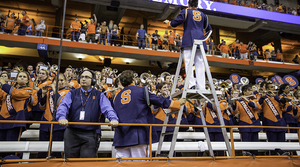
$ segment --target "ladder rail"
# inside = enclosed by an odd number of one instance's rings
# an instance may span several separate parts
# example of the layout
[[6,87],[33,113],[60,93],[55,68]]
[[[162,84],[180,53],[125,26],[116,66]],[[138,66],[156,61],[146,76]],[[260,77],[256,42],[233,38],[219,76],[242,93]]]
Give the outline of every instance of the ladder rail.
[[[213,84],[212,78],[208,63],[205,52],[204,53],[203,41],[201,40],[194,40],[194,45],[195,43],[200,45],[200,50],[202,54],[203,61],[205,66],[207,78],[208,78],[210,87],[211,87],[211,91],[213,95],[215,103],[217,110],[218,116],[220,123],[221,126],[225,126],[224,120],[221,112],[220,107],[216,93],[215,88]],[[229,156],[232,156],[232,153],[231,148],[227,134],[226,128],[222,127],[221,128],[222,132]]]
[[[183,92],[182,94],[182,98],[186,98],[188,86],[190,86],[189,83],[189,79],[193,76],[192,73],[193,65],[196,53],[197,45],[193,45],[192,52],[192,53],[188,67],[186,79],[184,86]],[[174,131],[171,144],[170,146],[169,157],[173,157],[174,152],[177,139],[178,131],[179,131],[179,127],[177,126],[174,129]],[[184,105],[182,105],[179,112],[177,116],[176,125],[179,125],[182,117]]]
[[[181,51],[179,59],[177,66],[177,67],[175,75],[175,79],[173,83],[171,91],[171,95],[175,93],[176,86],[177,84],[178,78],[180,71],[183,60],[183,55],[182,51]],[[157,154],[161,154],[162,145],[164,140],[164,135],[166,132],[167,126],[163,126],[162,129],[160,136],[160,137],[157,150]],[[165,115],[164,124],[167,124],[169,119],[169,115],[167,114]],[[170,96],[170,100],[172,100],[172,96]],[[166,110],[169,112],[170,112],[170,110]]]

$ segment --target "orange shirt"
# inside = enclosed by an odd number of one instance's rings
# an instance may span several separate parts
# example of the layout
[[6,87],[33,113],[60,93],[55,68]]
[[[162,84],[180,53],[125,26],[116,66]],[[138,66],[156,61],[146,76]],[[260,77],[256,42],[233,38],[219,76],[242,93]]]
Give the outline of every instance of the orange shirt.
[[232,49],[236,49],[236,47],[237,45],[240,50],[241,46],[240,43],[233,43],[232,45]]
[[173,34],[168,36],[169,38],[169,44],[170,44],[174,45],[175,43],[174,44],[175,35],[174,36]]
[[15,19],[9,18],[7,18],[6,25],[6,29],[9,30],[13,30],[14,29]]
[[282,53],[276,53],[276,59],[281,59]]
[[29,26],[29,16],[28,15],[24,15],[22,18],[22,20],[21,24],[24,25]]
[[237,1],[236,0],[232,0],[230,3],[230,4],[237,5]]
[[81,28],[81,24],[79,22],[75,22],[75,21],[71,23],[71,26],[75,28],[76,29],[71,29],[71,31],[75,31],[79,32],[80,31],[79,28]]
[[228,46],[229,45],[223,44],[220,48],[221,52],[224,53],[229,53],[229,49],[230,50]]
[[247,46],[248,45],[244,44],[241,46],[240,53],[243,54],[247,52]]
[[255,5],[252,1],[249,5],[250,8],[255,8]]
[[105,35],[107,34],[108,28],[107,26],[101,26],[103,25],[100,26],[101,30],[100,34]]
[[97,23],[91,23],[93,24],[88,24],[87,28],[88,30],[87,34],[95,34],[96,24]]

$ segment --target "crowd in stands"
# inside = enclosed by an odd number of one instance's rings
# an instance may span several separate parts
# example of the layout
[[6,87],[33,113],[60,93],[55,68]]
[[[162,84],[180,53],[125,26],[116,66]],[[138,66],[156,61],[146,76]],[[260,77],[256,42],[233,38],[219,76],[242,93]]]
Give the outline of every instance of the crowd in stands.
[[253,8],[263,10],[276,12],[289,14],[296,15],[300,15],[300,7],[299,4],[296,8],[296,6],[293,7],[289,6],[285,6],[281,4],[276,5],[272,4],[268,4],[265,2],[264,2],[257,0],[211,0],[213,1],[225,3],[241,6]]
[[[78,42],[79,40],[98,44],[115,46],[128,45],[135,45],[133,40],[130,35],[124,35],[124,26],[120,31],[117,25],[111,19],[108,25],[106,25],[106,21],[101,22],[101,24],[97,22],[96,14],[93,14],[93,19],[92,17],[88,23],[85,19],[82,23],[76,17],[69,27],[66,33],[66,38]],[[208,48],[207,54],[214,55],[218,52],[224,58],[232,57],[235,59],[250,60],[255,61],[259,58],[265,60],[283,62],[283,56],[279,48],[272,50],[267,49],[263,51],[259,48],[251,41],[245,44],[237,39],[234,43],[230,45],[226,44],[226,41],[222,40],[216,48],[212,38],[206,41]],[[157,30],[152,34],[146,32],[142,23],[135,36],[137,45],[139,49],[152,48],[152,50],[167,50],[171,52],[180,52],[182,37],[177,33],[175,29],[170,31],[166,30],[163,36],[159,35],[158,30]],[[0,12],[1,24],[1,31],[7,34],[29,35],[42,36],[46,28],[45,22],[44,20],[40,20],[39,24],[36,24],[34,18],[30,19],[25,10],[21,12],[23,17],[16,17],[14,13],[9,13],[3,19],[3,14]],[[292,61],[298,64],[297,57]]]
[[[58,106],[60,102],[70,90],[77,89],[82,86],[78,83],[82,70],[89,70],[85,67],[75,69],[70,66],[57,76],[57,66],[52,66],[39,62],[34,69],[32,64],[25,67],[17,64],[12,70],[3,70],[0,75],[1,91],[0,90],[1,103],[0,120],[23,120],[52,121],[53,118],[56,88],[56,77],[58,77]],[[223,118],[226,125],[255,125],[300,127],[300,86],[293,88],[286,84],[282,84],[274,83],[266,78],[264,82],[254,83],[252,84],[241,79],[240,83],[234,84],[229,80],[214,80],[216,90],[223,91],[218,96]],[[151,93],[167,98],[170,96],[170,92],[172,85],[176,84],[176,92],[183,89],[185,79],[180,76],[177,83],[174,83],[174,76],[167,72],[156,76],[147,72],[139,75],[135,72],[134,77],[134,86],[140,87],[146,86]],[[102,71],[94,71],[96,84],[92,87],[104,93],[114,107],[114,98],[124,88],[121,83],[119,78],[123,74],[106,66]],[[240,133],[242,137],[242,141],[258,141],[258,133],[263,131],[267,133],[269,142],[285,142],[285,137],[286,129],[277,130],[265,128],[241,128]],[[0,123],[0,141],[19,141],[21,133],[28,128],[28,125],[15,123],[14,124]],[[207,125],[220,125],[215,107],[213,101],[201,100],[196,99],[194,102],[202,106]],[[202,125],[201,121],[199,111],[187,102],[185,105],[186,109],[182,118],[181,124]],[[224,141],[220,128],[207,128],[212,141]],[[165,115],[164,110],[151,107],[155,123],[162,123]],[[44,141],[49,140],[50,130],[50,125],[44,124],[40,126],[40,136],[39,140]],[[63,141],[65,126],[54,127],[53,141]],[[258,151],[250,151],[244,150],[243,155],[257,155]],[[178,115],[174,114],[169,117],[169,123],[174,124],[177,116]],[[277,154],[288,155],[289,152],[281,151],[271,151],[271,154]],[[157,128],[152,132],[160,137],[161,128]],[[203,132],[203,128],[194,128],[193,131],[198,132]],[[180,131],[184,132],[189,128],[181,127]],[[224,152],[218,150],[217,155],[224,155]],[[38,157],[43,157],[46,155],[41,153]],[[157,142],[158,139],[153,138],[153,142]],[[296,131],[290,130],[289,133],[293,133]],[[60,153],[54,156],[61,157]],[[165,139],[170,142],[170,137]],[[206,89],[210,89],[208,85]]]

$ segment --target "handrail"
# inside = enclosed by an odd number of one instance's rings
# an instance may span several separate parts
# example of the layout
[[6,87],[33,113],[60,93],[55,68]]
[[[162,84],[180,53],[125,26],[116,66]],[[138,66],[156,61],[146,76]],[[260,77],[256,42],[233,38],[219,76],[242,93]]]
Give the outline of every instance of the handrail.
[[[59,159],[61,158],[53,159],[32,159],[6,160],[0,160],[0,164],[1,163],[30,162],[50,162],[57,161],[61,162],[66,161],[90,161],[121,160],[151,160],[149,161],[158,160],[183,160],[196,159],[194,160],[201,159],[224,159],[249,158],[253,158],[252,156],[246,157],[248,156],[236,156],[235,154],[233,132],[233,128],[265,128],[288,129],[297,129],[298,131],[298,139],[299,137],[300,127],[289,127],[267,126],[231,126],[225,125],[227,126],[209,125],[187,125],[165,124],[148,124],[126,123],[119,123],[119,126],[148,126],[150,127],[149,134],[149,144],[150,148],[149,157],[136,158],[81,158]],[[152,127],[155,126],[169,126],[173,127],[177,126],[182,127],[200,127],[219,128],[223,127],[224,128],[230,128],[230,132],[231,140],[230,138],[233,153],[232,156],[228,157],[172,157],[152,157]],[[51,124],[53,128],[54,123],[55,124],[60,124],[56,121],[51,122],[47,121],[27,121],[5,120],[0,120],[0,123],[30,123]],[[67,124],[72,125],[110,125],[110,123],[104,123],[84,122],[70,122]],[[262,157],[261,158],[265,157],[269,158],[274,157],[278,158],[278,157],[282,158],[284,156],[255,156],[258,158]],[[300,156],[292,155],[290,156],[285,156],[288,157],[300,157]],[[50,156],[50,151],[48,151],[48,156]],[[50,138],[51,140],[52,133],[50,134]],[[52,142],[49,142],[49,146],[51,146],[50,143]]]
[[[148,124],[130,123],[120,123],[117,125],[122,126],[164,126],[177,127],[175,126],[184,127],[199,127],[218,128],[259,128],[265,128],[284,129],[299,129],[300,131],[300,127],[292,127],[274,126],[259,126],[255,125],[251,126],[244,126],[236,125],[232,126],[228,125],[223,126],[219,125],[188,125],[164,124]],[[0,123],[31,123],[50,124],[60,124],[56,121],[52,122],[48,121],[25,121],[7,120],[0,120]],[[110,123],[105,123],[87,122],[68,122],[68,125],[110,125]]]

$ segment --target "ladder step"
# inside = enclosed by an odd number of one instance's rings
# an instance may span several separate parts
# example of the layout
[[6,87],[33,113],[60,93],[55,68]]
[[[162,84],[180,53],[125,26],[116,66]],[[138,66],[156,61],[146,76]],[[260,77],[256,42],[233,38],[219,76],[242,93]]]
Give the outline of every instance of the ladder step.
[[178,109],[177,111],[173,111],[165,114],[167,115],[167,116],[178,113],[179,111]]
[[168,154],[166,154],[160,153],[162,154],[158,154],[155,156],[160,157],[169,157]]
[[161,133],[161,135],[172,135],[174,133],[172,132],[168,132],[164,133]]
[[[187,89],[187,93],[186,98],[189,99],[200,99],[204,98],[198,93],[201,93],[206,96],[206,97],[210,99],[211,97],[212,99],[213,95],[211,91],[212,90],[201,90]],[[177,99],[181,98],[183,91],[183,89],[178,92],[171,95],[172,98],[179,98]],[[220,91],[216,91],[217,96],[218,94],[222,94],[222,92]]]

